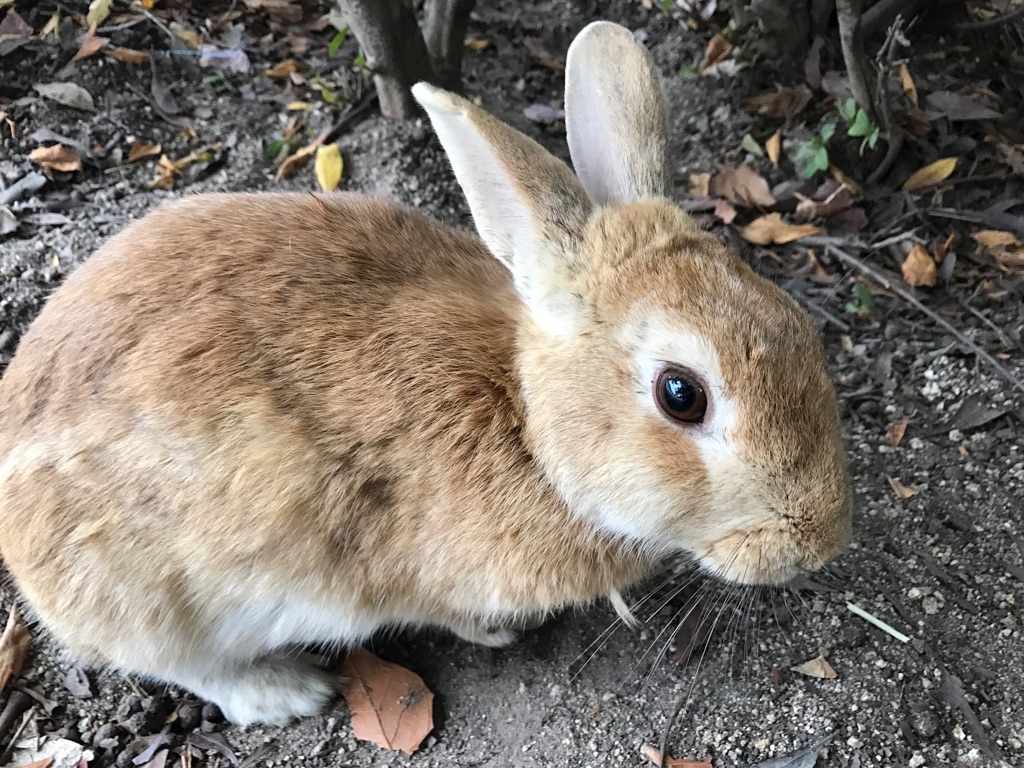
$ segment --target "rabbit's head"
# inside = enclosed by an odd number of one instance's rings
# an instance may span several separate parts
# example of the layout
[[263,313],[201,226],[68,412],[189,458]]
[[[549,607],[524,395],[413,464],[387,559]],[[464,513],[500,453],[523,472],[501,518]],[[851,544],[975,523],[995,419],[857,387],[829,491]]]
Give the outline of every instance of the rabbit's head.
[[851,498],[835,393],[826,369],[822,345],[807,317],[785,293],[745,265],[669,200],[665,107],[660,81],[647,53],[627,29],[597,21],[580,32],[568,52],[565,95],[568,142],[576,173],[524,135],[509,128],[466,100],[422,83],[413,92],[429,115],[468,200],[480,236],[510,271],[522,304],[518,362],[527,414],[527,439],[535,457],[572,510],[605,531],[640,544],[653,554],[689,551],[710,571],[738,582],[779,582],[820,566],[837,554],[849,536]]

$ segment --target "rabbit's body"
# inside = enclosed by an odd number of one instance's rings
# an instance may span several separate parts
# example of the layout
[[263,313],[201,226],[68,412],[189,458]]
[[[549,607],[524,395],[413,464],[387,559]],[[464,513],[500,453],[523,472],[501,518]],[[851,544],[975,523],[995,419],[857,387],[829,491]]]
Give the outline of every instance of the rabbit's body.
[[500,646],[514,638],[508,626],[569,605],[618,594],[664,555],[688,551],[711,573],[739,582],[780,582],[821,565],[840,551],[850,531],[850,497],[836,402],[816,332],[791,298],[743,264],[667,199],[663,98],[650,59],[627,30],[599,21],[580,33],[567,56],[567,132],[578,179],[565,164],[466,100],[422,84],[415,87],[468,199],[481,240],[385,202],[351,195],[208,195],[163,206],[109,241],[56,292],[26,335],[0,386],[0,554],[38,616],[73,653],[89,661],[179,684],[219,703],[231,721],[279,721],[316,711],[332,692],[332,678],[287,651],[292,644],[353,644],[382,626],[438,624],[479,642]]
[[178,680],[197,659],[247,662],[288,643],[358,643],[383,624],[442,624],[482,640],[484,626],[608,594],[641,573],[637,557],[572,516],[531,457],[523,435],[523,407],[516,370],[520,305],[506,270],[474,238],[382,201],[343,195],[204,196],[167,205],[113,239],[72,275],[40,314],[0,384],[0,467],[1,553],[38,613],[77,656],[134,671]]

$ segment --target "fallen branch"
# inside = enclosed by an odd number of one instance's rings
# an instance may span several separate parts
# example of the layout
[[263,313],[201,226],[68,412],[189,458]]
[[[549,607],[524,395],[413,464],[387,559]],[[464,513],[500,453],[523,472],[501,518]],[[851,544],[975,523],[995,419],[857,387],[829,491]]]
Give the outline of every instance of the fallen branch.
[[881,272],[868,265],[861,260],[830,243],[825,243],[826,251],[845,264],[863,273],[886,289],[899,296],[952,335],[958,342],[987,363],[1014,388],[1024,394],[1024,384],[990,354],[935,312],[926,306],[909,291],[901,286]]

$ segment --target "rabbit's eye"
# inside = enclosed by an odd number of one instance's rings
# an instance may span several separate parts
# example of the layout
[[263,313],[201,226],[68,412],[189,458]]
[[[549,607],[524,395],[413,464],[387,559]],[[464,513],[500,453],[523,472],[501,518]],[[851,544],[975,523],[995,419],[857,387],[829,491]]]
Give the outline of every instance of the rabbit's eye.
[[689,423],[699,423],[704,419],[707,409],[707,397],[703,387],[692,374],[675,369],[667,369],[658,376],[655,382],[655,395],[659,406],[664,414],[673,420]]

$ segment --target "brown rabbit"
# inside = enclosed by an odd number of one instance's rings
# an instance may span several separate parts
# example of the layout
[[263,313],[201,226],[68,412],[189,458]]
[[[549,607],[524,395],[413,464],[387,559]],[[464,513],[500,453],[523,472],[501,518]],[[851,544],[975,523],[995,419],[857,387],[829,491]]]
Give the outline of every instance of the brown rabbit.
[[482,240],[389,202],[356,195],[206,195],[166,204],[111,239],[54,294],[24,339],[0,386],[0,555],[41,621],[77,658],[182,686],[216,702],[235,723],[276,722],[316,712],[332,694],[333,678],[286,649],[298,643],[357,644],[382,626],[442,625],[474,641],[500,646],[514,639],[509,627],[532,616],[606,596],[614,599],[667,553],[689,552],[713,574],[741,582],[778,582],[828,561],[848,537],[850,497],[835,400],[818,337],[794,301],[746,267],[666,198],[665,117],[659,81],[644,49],[622,27],[601,21],[584,28],[570,49],[567,67],[567,130],[577,178],[560,160],[465,100],[422,83],[414,89],[449,154]]

